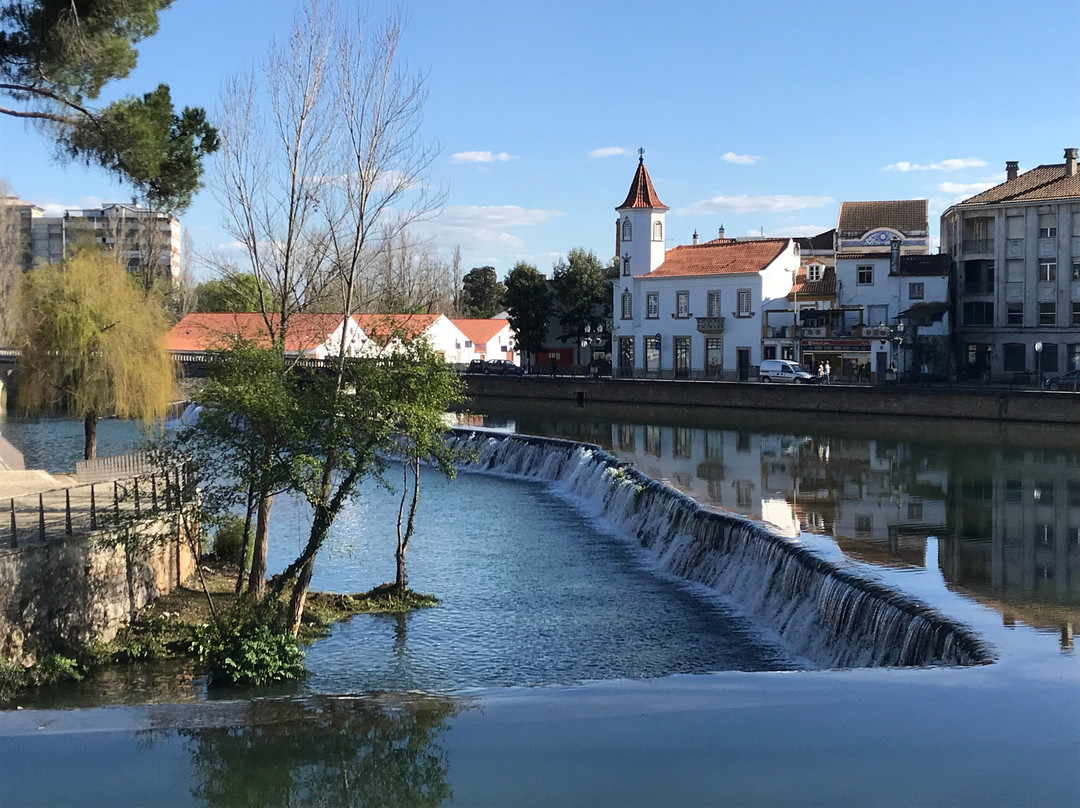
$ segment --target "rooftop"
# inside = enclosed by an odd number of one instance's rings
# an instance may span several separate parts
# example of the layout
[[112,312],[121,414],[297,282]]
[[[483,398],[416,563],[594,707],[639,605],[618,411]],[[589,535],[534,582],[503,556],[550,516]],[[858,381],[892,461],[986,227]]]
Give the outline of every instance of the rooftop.
[[913,200],[902,200],[847,202],[841,204],[837,228],[841,236],[860,236],[877,228],[890,228],[906,234],[928,232],[928,199],[915,199]]
[[659,199],[643,161],[643,156],[641,156],[634,178],[625,201],[616,210],[640,208],[669,210]]
[[1071,199],[1080,198],[1080,171],[1068,176],[1065,163],[1059,164],[1041,165],[1014,178],[973,196],[958,204],[962,206],[1060,199]]
[[652,272],[637,277],[644,278],[730,274],[748,274],[761,272],[780,255],[789,243],[791,239],[781,238],[750,241],[719,240],[697,245],[682,245],[667,251],[664,262]]
[[835,297],[836,291],[836,273],[834,267],[825,267],[822,278],[817,281],[808,281],[806,269],[800,269],[797,274],[795,283],[791,291],[787,296],[788,300],[795,301],[798,297],[831,299]]

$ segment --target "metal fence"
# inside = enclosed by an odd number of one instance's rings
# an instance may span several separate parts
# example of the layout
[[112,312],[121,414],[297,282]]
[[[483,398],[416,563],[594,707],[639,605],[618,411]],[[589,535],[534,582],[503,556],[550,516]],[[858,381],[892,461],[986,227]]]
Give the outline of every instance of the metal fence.
[[138,452],[79,461],[76,462],[76,477],[79,483],[88,483],[108,480],[129,478],[144,475],[152,472],[154,465],[151,457],[148,453]]
[[9,548],[53,541],[98,530],[118,529],[143,519],[163,513],[176,511],[195,499],[194,478],[187,467],[178,467],[172,470],[101,483],[90,483],[9,498],[6,503],[0,503],[7,512],[6,526],[0,527],[0,540],[5,537]]

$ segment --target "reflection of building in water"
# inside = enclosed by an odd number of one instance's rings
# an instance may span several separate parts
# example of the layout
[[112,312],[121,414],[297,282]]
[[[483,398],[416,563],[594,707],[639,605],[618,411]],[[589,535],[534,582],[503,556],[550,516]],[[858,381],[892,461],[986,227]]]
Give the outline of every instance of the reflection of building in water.
[[782,536],[797,536],[802,530],[833,535],[844,550],[877,563],[924,564],[926,536],[936,533],[945,525],[944,473],[930,470],[901,474],[896,470],[900,449],[895,443],[869,440],[825,440],[789,435],[765,435],[743,430],[718,430],[621,424],[613,427],[613,445],[617,454],[653,478],[660,479],[703,502],[769,522]]
[[1071,647],[1073,628],[1080,619],[1080,549],[1080,457],[1076,453],[1028,450],[998,453],[998,462],[960,470],[954,474],[950,511],[950,529],[939,546],[939,563],[947,581],[971,591],[1007,616],[1041,628],[1061,629],[1063,646]]

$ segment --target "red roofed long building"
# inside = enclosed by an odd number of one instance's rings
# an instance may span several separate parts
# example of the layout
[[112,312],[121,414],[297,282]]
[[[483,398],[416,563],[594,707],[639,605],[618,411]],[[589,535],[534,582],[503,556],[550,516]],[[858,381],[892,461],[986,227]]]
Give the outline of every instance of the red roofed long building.
[[799,264],[799,249],[791,238],[740,240],[721,238],[711,241],[665,249],[666,212],[670,209],[661,202],[641,157],[625,201],[618,207],[617,244],[621,271],[614,290],[613,335],[614,375],[624,377],[751,379],[761,362],[763,311],[788,308],[788,298]]

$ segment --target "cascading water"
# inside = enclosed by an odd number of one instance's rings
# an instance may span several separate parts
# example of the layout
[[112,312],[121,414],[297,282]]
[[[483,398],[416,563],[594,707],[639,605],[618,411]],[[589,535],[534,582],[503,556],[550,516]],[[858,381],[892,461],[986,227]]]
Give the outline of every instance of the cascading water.
[[776,632],[792,651],[822,667],[969,665],[993,661],[993,654],[973,632],[910,597],[853,574],[768,531],[763,525],[737,515],[708,510],[683,494],[648,477],[596,446],[562,440],[455,429],[452,438],[458,448],[472,452],[476,459],[463,467],[556,483],[569,495],[587,503],[599,516],[639,543],[664,571],[707,586],[735,601],[752,620]]

